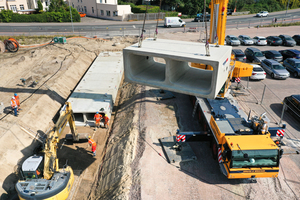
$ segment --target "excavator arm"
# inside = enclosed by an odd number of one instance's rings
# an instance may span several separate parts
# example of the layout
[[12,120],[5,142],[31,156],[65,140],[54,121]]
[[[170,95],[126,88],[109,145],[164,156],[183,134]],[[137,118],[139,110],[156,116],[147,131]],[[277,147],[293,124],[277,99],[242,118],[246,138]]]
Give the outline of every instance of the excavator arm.
[[45,140],[44,159],[44,177],[45,179],[49,179],[53,176],[54,172],[58,171],[59,169],[57,155],[57,150],[58,146],[57,145],[59,142],[61,134],[66,126],[68,121],[70,127],[74,142],[75,141],[79,141],[79,135],[76,130],[75,124],[75,120],[70,102],[66,102],[60,114],[60,116],[57,122],[53,128],[48,132],[46,142]]

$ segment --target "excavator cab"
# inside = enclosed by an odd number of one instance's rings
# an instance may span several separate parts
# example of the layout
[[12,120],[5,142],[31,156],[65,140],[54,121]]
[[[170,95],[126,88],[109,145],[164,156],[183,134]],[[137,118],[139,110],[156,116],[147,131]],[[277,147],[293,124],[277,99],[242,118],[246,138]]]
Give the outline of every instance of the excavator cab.
[[23,177],[25,180],[30,179],[39,179],[43,177],[43,166],[44,168],[43,156],[39,156],[33,155],[35,156],[30,156],[30,157],[26,159],[22,165],[22,169]]

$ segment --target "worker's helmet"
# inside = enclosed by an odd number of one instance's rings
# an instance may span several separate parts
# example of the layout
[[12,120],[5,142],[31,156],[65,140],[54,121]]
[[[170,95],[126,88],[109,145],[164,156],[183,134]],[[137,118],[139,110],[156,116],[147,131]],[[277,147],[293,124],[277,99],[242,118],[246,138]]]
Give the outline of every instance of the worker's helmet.
[[89,140],[91,137],[92,136],[88,136]]
[[14,96],[17,96],[17,93],[15,93]]
[[12,98],[13,99],[15,99],[14,95]]
[[107,114],[104,115],[107,117]]
[[96,112],[96,114],[99,114],[99,112]]

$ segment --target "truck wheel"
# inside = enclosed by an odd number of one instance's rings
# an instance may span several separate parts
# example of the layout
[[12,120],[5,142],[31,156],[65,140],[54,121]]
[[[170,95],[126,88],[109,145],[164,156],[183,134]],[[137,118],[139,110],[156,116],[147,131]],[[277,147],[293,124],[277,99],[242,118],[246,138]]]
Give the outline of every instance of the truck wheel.
[[166,26],[169,28],[171,28],[171,25]]

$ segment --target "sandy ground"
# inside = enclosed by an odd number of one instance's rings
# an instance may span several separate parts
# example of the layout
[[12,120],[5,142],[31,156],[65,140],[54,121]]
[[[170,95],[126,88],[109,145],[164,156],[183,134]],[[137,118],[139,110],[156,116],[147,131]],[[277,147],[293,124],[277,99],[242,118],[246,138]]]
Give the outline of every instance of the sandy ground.
[[[86,144],[66,144],[62,147],[65,151],[59,154],[61,166],[67,161],[75,171],[77,185],[72,194],[72,199],[263,199],[298,199],[300,195],[298,188],[299,184],[299,167],[287,157],[283,157],[281,165],[285,168],[283,176],[282,172],[279,178],[269,179],[259,179],[257,183],[250,184],[242,180],[228,180],[222,176],[215,161],[211,157],[208,143],[194,143],[192,147],[198,159],[194,161],[182,163],[178,166],[168,164],[163,156],[161,148],[158,142],[158,138],[175,135],[176,129],[191,131],[197,131],[201,128],[195,119],[190,120],[192,109],[189,99],[186,95],[175,94],[175,99],[163,101],[158,101],[148,87],[131,84],[123,84],[120,90],[116,108],[113,114],[114,122],[109,131],[101,130],[94,131],[90,128],[79,130],[93,135],[98,144],[96,161],[90,157],[90,151]],[[14,184],[18,178],[18,173],[20,165],[24,159],[31,155],[37,142],[33,138],[38,132],[41,136],[52,126],[58,111],[90,64],[101,51],[119,51],[137,41],[136,37],[106,39],[96,39],[76,38],[68,40],[66,45],[53,44],[35,48],[27,48],[15,54],[6,53],[0,55],[0,100],[3,104],[4,113],[0,115],[0,164],[1,168],[0,179],[0,185],[1,199],[12,199],[14,195]],[[158,38],[193,41],[198,41],[200,33],[180,33],[161,34]],[[299,27],[292,28],[286,27],[277,29],[273,28],[260,29],[260,35],[266,36],[278,32],[293,34],[299,33]],[[14,93],[18,93],[21,99],[21,110],[18,117],[14,117],[10,111],[10,99]],[[239,30],[227,30],[226,34],[247,34],[254,37],[257,33],[257,29],[243,29]],[[26,85],[22,85],[21,78],[27,79]],[[33,81],[39,81],[36,86],[31,85]]]

